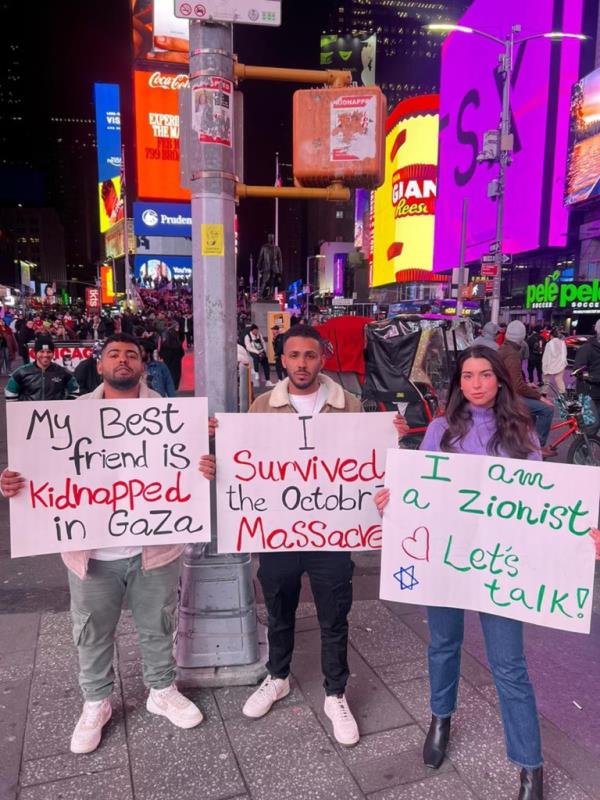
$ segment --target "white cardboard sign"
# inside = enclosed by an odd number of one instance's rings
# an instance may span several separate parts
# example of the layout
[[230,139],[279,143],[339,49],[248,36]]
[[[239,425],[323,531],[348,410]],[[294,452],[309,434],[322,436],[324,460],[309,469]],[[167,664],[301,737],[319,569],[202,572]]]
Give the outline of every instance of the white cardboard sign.
[[95,400],[43,402],[16,402],[7,404],[8,462],[10,469],[20,472],[27,480],[26,488],[10,501],[11,557],[100,548],[210,541],[210,486],[198,471],[199,457],[208,452],[208,416],[206,398],[118,400]]
[[310,416],[265,413],[216,415],[219,422],[216,441],[217,469],[218,546],[221,553],[256,552],[341,551],[377,549],[381,548],[381,523],[372,498],[377,489],[383,487],[386,450],[398,441],[392,422],[394,413],[323,413]]
[[588,530],[597,525],[600,491],[599,468],[469,455],[394,449],[387,454],[386,483],[392,494],[384,515],[380,598],[408,603],[476,610],[553,628],[586,633],[590,630],[594,583],[595,549]]

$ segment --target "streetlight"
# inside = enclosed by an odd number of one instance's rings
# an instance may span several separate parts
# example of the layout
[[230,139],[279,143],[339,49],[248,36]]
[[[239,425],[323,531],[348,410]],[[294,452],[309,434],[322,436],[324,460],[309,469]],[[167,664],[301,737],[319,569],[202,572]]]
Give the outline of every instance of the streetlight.
[[515,35],[521,31],[521,25],[512,26],[510,34],[504,40],[491,34],[467,26],[444,23],[435,23],[425,26],[427,30],[441,33],[456,32],[479,36],[491,40],[505,50],[500,57],[500,68],[503,84],[501,117],[498,131],[487,132],[484,137],[484,151],[476,160],[497,162],[499,166],[498,177],[489,184],[488,196],[497,199],[496,232],[496,239],[490,250],[495,255],[496,274],[494,278],[491,313],[491,321],[497,324],[499,319],[501,292],[502,266],[504,262],[504,256],[502,251],[503,240],[504,203],[507,167],[512,163],[514,140],[511,128],[511,113],[510,94],[513,65],[513,54],[515,46],[534,39],[543,38],[554,41],[566,39],[587,40],[586,35],[554,31],[532,35],[515,39]]

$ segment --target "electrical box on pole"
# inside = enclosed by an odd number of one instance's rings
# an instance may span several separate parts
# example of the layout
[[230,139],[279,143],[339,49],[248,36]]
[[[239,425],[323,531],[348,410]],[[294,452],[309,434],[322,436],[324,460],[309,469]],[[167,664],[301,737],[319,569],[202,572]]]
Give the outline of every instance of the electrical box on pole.
[[344,87],[297,91],[294,95],[293,111],[294,153],[293,162],[294,179],[302,186],[313,187],[325,187],[334,182],[342,182],[345,186],[375,189],[383,183],[385,175],[385,122],[387,114],[387,106],[385,98],[379,87]]

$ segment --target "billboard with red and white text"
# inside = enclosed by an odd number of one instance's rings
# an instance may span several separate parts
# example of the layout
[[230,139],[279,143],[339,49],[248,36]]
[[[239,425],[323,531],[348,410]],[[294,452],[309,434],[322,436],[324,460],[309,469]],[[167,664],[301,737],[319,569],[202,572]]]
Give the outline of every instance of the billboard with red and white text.
[[180,182],[179,111],[179,89],[187,88],[189,81],[188,75],[183,73],[169,73],[159,70],[150,71],[134,70],[135,129],[137,180],[138,198],[157,199],[169,201],[189,200],[191,195],[189,190],[181,187]]

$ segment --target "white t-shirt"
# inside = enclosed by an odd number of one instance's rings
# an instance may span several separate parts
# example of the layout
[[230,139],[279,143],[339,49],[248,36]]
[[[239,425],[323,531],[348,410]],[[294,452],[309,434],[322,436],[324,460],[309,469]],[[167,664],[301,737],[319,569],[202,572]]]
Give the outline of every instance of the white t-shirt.
[[320,412],[327,400],[328,394],[327,387],[321,383],[317,391],[307,395],[289,394],[290,403],[301,416],[311,416]]
[[142,548],[132,546],[130,547],[122,547],[100,548],[91,551],[90,558],[97,560],[108,561],[118,560],[128,558],[132,558],[142,553]]

